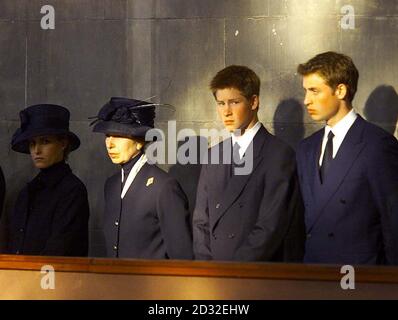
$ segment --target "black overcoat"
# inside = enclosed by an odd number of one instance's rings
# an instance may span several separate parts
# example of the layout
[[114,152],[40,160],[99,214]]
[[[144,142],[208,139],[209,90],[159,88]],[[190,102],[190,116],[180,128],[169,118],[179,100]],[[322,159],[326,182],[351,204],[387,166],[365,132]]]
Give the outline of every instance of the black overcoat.
[[6,185],[3,173],[1,167],[0,169],[0,218],[1,218],[3,207],[6,190]]
[[19,194],[13,213],[9,216],[8,239],[8,253],[14,254],[60,256],[88,256],[88,230],[89,208],[86,187],[72,172],[68,164],[61,162],[41,171]]
[[192,259],[192,238],[189,220],[189,214],[187,198],[177,181],[167,173],[162,170],[155,165],[145,163],[135,178],[123,199],[121,199],[121,172],[112,176],[106,181],[104,190],[105,196],[105,208],[104,229],[107,257],[158,259]]

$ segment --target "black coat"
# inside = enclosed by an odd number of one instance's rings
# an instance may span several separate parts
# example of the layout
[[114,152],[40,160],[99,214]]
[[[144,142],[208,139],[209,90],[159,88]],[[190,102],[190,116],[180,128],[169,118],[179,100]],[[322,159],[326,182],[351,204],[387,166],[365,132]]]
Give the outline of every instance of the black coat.
[[146,163],[138,173],[122,201],[121,198],[121,172],[116,174],[106,180],[105,189],[105,211],[104,228],[107,257],[158,259],[193,259],[192,238],[189,221],[189,215],[187,198],[176,180],[157,166]]
[[9,218],[9,230],[8,253],[14,254],[60,256],[88,256],[88,230],[89,208],[86,189],[84,185],[72,172],[68,165],[62,162],[41,171],[19,194],[14,211]]
[[[193,216],[194,253],[196,259],[211,260],[264,261],[302,261],[304,249],[305,230],[303,208],[296,171],[294,151],[286,144],[272,135],[262,126],[256,134],[252,142],[253,150],[253,171],[247,175],[235,175],[225,182],[225,177],[230,166],[224,164],[209,164],[203,165],[198,187],[196,205]],[[231,145],[231,137],[219,144],[219,152],[221,161],[225,143]],[[213,152],[210,148],[209,155]]]
[[5,195],[6,190],[6,186],[4,177],[1,167],[0,170],[0,218],[1,218],[3,207]]

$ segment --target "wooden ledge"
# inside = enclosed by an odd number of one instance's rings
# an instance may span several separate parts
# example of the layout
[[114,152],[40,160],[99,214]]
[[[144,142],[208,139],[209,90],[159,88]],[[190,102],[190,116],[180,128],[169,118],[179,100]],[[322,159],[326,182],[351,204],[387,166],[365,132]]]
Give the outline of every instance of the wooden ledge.
[[[146,260],[89,258],[55,257],[31,256],[0,255],[0,269],[7,270],[41,270],[43,265],[52,265],[57,272],[115,274],[146,275],[210,277],[254,279],[285,280],[320,281],[340,281],[343,276],[340,272],[341,265],[318,265],[271,263],[212,262],[204,261],[162,260]],[[398,267],[382,266],[356,266],[355,271],[355,282],[378,283],[398,283]]]

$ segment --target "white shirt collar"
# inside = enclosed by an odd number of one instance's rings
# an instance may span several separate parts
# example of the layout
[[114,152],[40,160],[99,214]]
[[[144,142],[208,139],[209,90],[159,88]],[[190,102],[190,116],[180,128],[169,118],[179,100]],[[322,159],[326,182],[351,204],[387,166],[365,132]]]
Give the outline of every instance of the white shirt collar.
[[243,157],[247,149],[254,138],[254,137],[258,131],[261,127],[262,123],[258,121],[252,128],[245,130],[244,134],[242,135],[236,135],[235,133],[231,133],[232,141],[232,146],[236,143],[238,143],[240,147],[239,151],[240,157]]
[[322,143],[321,155],[319,159],[319,165],[321,165],[324,154],[329,132],[332,131],[334,135],[332,142],[333,142],[333,158],[335,158],[339,149],[342,144],[347,133],[357,118],[358,116],[353,108],[349,113],[334,126],[332,127],[327,125],[324,131],[324,135]]
[[331,129],[333,133],[336,138],[339,139],[343,140],[348,131],[357,118],[357,115],[353,108],[350,112],[345,115],[343,119],[342,119],[336,124],[332,127],[328,125],[325,128],[325,136],[327,139],[327,135]]

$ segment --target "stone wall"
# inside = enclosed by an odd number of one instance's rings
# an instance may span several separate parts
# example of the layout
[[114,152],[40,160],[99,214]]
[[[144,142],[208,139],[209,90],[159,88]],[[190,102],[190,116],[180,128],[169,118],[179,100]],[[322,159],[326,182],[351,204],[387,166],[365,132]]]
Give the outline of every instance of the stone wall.
[[[323,51],[333,50],[345,53],[352,57],[360,72],[359,90],[353,104],[360,114],[394,133],[396,129],[398,106],[396,89],[398,85],[398,1],[376,0],[144,0],[0,0],[0,148],[4,153],[0,160],[7,182],[7,194],[3,217],[12,209],[17,193],[36,172],[32,166],[29,157],[13,152],[9,144],[12,135],[19,124],[18,112],[26,106],[38,103],[53,103],[67,106],[72,113],[71,128],[81,137],[82,145],[78,152],[72,154],[69,161],[74,171],[85,183],[89,192],[91,210],[90,233],[90,251],[93,256],[103,256],[101,228],[104,180],[117,169],[107,157],[102,136],[91,132],[88,117],[95,115],[100,107],[112,96],[126,96],[143,99],[155,96],[152,100],[172,104],[176,109],[175,113],[160,112],[157,123],[160,128],[166,128],[168,119],[177,119],[177,128],[220,128],[213,99],[208,89],[209,81],[218,70],[230,64],[244,64],[255,70],[262,80],[260,111],[260,119],[268,129],[295,147],[300,140],[322,126],[311,121],[302,105],[303,95],[300,78],[295,71],[298,64]],[[174,166],[170,171],[179,178],[193,201],[198,167]],[[42,17],[41,6],[51,4],[55,10],[55,30],[41,30],[40,23]],[[344,14],[340,11],[344,5],[351,5],[355,12],[355,29],[343,29],[340,24]]]

